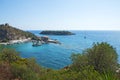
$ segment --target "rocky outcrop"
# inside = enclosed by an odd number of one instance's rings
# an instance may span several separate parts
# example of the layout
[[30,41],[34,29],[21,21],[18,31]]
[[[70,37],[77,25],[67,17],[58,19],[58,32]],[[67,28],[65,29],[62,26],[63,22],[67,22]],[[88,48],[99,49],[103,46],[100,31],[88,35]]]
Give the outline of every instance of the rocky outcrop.
[[32,39],[36,39],[37,37],[33,34],[29,32],[24,31],[13,27],[6,23],[7,24],[1,24],[0,27],[0,42],[8,42],[10,40],[17,40],[31,38]]

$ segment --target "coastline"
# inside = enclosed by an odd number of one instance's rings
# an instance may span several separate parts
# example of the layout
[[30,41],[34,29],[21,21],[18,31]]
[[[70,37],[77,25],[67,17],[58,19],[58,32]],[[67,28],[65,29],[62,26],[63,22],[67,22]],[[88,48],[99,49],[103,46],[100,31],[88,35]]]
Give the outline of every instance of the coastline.
[[14,44],[18,44],[31,41],[31,38],[26,38],[28,39],[23,39],[15,40],[11,40],[7,42],[0,42],[1,45],[9,45]]
[[[29,44],[29,43],[23,44],[25,43],[20,43],[20,47],[18,43],[17,45],[11,44],[10,48],[11,47],[16,49],[16,50],[21,52],[22,53],[21,56],[26,57],[30,57],[34,56],[38,62],[40,64],[45,67],[55,69],[60,69],[66,66],[67,65],[71,64],[71,62],[69,58],[70,55],[74,52],[78,53],[79,52],[81,53],[83,49],[91,47],[91,44],[92,46],[93,42],[97,42],[100,41],[98,42],[104,41],[108,42],[114,46],[116,47],[118,53],[120,53],[119,50],[120,52],[119,44],[114,44],[116,43],[114,42],[119,43],[120,39],[120,38],[117,37],[119,36],[115,36],[116,34],[120,34],[120,32],[115,32],[101,31],[103,32],[95,31],[75,31],[73,32],[77,34],[76,35],[70,36],[50,36],[46,35],[49,37],[52,39],[56,39],[61,41],[59,42],[62,42],[62,45],[58,45],[50,44],[48,45],[46,44],[40,47],[32,47],[32,43]],[[30,32],[36,34],[39,36],[46,36],[44,35],[40,35],[39,32],[40,31],[32,31],[34,32]],[[118,60],[119,64],[120,62],[120,57]],[[60,64],[56,65],[58,64],[54,64],[58,62]],[[84,36],[86,36],[86,39],[84,39]],[[29,52],[29,54],[26,54],[26,52]],[[117,38],[119,39],[117,41],[116,38]],[[45,59],[46,63],[44,62]],[[50,63],[50,65],[48,64],[47,63]],[[54,60],[57,59],[57,61]],[[44,53],[46,54],[41,54]],[[31,41],[32,41],[31,39],[30,43]]]

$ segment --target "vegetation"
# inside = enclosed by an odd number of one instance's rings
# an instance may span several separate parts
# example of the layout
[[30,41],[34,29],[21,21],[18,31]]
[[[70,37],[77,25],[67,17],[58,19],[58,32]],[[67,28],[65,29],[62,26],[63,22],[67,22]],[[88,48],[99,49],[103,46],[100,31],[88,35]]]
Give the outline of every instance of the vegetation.
[[72,67],[75,68],[75,66],[78,70],[78,71],[84,67],[89,65],[94,67],[94,69],[101,73],[109,71],[115,72],[117,64],[117,57],[118,57],[116,52],[114,48],[108,44],[106,43],[101,42],[103,43],[98,44],[100,43],[94,44],[95,45],[91,48],[87,49],[81,54],[73,54],[72,57],[73,64]]
[[74,35],[74,33],[67,31],[43,31],[39,34],[51,35]]
[[[31,59],[21,58],[19,55],[19,53],[12,49],[0,48],[1,49],[0,54],[0,80],[120,80],[120,72],[116,73],[116,68],[118,67],[117,60],[117,54],[114,48],[108,44],[106,43],[96,43],[98,44],[94,44],[92,48],[87,49],[81,54],[73,54],[71,57],[72,62],[73,62],[71,65],[59,70],[46,69],[40,66],[36,63],[35,59]],[[2,47],[1,45],[0,47]]]
[[4,24],[0,25],[0,42],[8,42],[10,40],[25,39],[28,38],[36,39],[37,37],[33,34],[29,32],[24,31],[13,27],[6,23],[7,24]]

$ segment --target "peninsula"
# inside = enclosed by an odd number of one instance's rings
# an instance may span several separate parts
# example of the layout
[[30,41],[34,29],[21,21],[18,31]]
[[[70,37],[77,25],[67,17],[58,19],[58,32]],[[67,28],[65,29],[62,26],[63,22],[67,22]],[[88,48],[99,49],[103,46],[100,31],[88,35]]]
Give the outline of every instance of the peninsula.
[[0,27],[0,44],[10,44],[24,42],[28,41],[32,39],[38,39],[36,38],[38,37],[33,34],[27,31],[25,31],[15,28],[11,26],[7,23],[5,24],[1,24]]
[[54,31],[50,30],[46,30],[41,32],[40,33],[40,34],[49,35],[75,35],[75,34],[69,31]]

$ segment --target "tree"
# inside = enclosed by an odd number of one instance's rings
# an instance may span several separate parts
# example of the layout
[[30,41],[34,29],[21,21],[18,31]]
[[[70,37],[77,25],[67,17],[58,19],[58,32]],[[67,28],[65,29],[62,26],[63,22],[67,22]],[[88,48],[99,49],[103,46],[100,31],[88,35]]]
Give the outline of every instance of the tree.
[[86,54],[88,57],[88,61],[89,65],[90,65],[94,66],[95,70],[100,71],[98,72],[111,71],[115,71],[117,64],[117,57],[118,57],[115,49],[110,45],[106,43],[102,42],[103,43],[98,44],[100,43],[94,44],[92,48],[86,50]]
[[105,42],[100,43],[94,44],[93,43],[93,47],[91,48],[86,49],[82,54],[79,54],[72,56],[73,65],[72,66],[76,67],[76,65],[80,67],[77,67],[78,69],[82,67],[84,67],[84,65],[93,66],[95,70],[101,73],[107,72],[110,71],[115,72],[117,65],[117,58],[118,56],[116,52],[115,48],[112,47],[112,46]]

